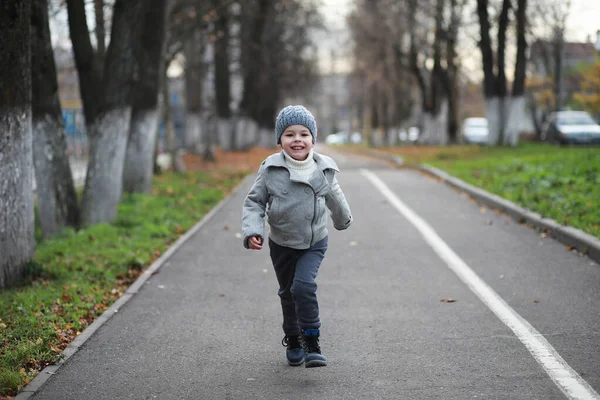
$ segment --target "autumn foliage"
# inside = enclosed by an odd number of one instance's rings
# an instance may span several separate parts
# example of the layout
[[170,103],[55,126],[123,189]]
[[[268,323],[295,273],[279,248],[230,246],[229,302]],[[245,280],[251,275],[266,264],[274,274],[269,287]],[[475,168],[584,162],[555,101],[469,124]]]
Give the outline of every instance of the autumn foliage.
[[589,112],[594,115],[600,114],[600,60],[595,63],[585,67],[581,72],[582,80],[579,92],[576,92],[573,97],[573,101],[576,107]]

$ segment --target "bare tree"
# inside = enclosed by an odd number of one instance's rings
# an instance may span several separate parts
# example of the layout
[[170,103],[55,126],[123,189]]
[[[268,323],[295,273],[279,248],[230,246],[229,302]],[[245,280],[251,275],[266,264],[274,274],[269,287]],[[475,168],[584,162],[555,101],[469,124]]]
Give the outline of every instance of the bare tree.
[[31,20],[32,30],[31,42],[32,50],[32,110],[33,156],[40,223],[44,236],[50,236],[59,233],[65,226],[78,227],[79,221],[79,208],[68,158],[67,145],[59,99],[56,69],[50,36],[47,0],[33,0]]
[[281,106],[280,102],[288,95],[301,96],[304,90],[310,89],[316,76],[313,61],[307,51],[311,45],[308,35],[309,30],[321,28],[320,17],[313,4],[297,0],[282,2],[275,2],[271,0],[245,0],[242,4],[242,20],[241,65],[244,85],[242,98],[239,108],[242,116],[249,116],[258,124],[259,134],[258,142],[261,146],[270,147],[274,146],[272,131],[277,110]]
[[529,15],[531,22],[528,27],[532,38],[531,61],[533,65],[532,74],[528,82],[527,92],[528,104],[534,124],[537,137],[541,139],[541,127],[547,115],[552,111],[562,109],[565,100],[564,81],[564,60],[566,21],[569,15],[571,7],[571,1],[543,0],[534,0]]
[[218,0],[213,0],[216,13],[216,19],[214,23],[214,62],[215,98],[219,143],[224,151],[236,150],[235,131],[232,129],[231,92],[230,50],[230,26],[231,12],[228,3],[223,4]]
[[32,143],[31,116],[31,51],[30,47],[31,7],[31,0],[12,1],[8,0],[0,0],[0,24],[2,31],[0,39],[0,124],[0,194],[0,288],[7,288],[20,280],[26,271],[26,264],[33,256],[35,247],[34,234],[34,213]]
[[[488,9],[488,0],[477,0],[477,9],[480,25],[480,33],[481,37],[479,45],[482,56],[484,77],[484,92],[489,131],[489,144],[493,145],[501,143],[516,145],[518,141],[518,132],[523,116],[524,100],[523,93],[518,93],[524,85],[525,73],[525,26],[526,22],[525,15],[527,5],[526,1],[518,1],[516,13],[518,21],[517,62],[515,69],[515,76],[513,88],[517,90],[511,99],[507,97],[508,92],[505,68],[506,33],[510,23],[509,13],[513,6],[510,0],[503,0],[501,10],[498,17],[497,29],[496,58],[494,59],[490,34],[491,24]],[[507,121],[511,122],[508,126]]]
[[167,18],[167,0],[156,0],[147,4],[143,11],[142,29],[140,47],[137,53],[137,65],[140,66],[133,94],[133,105],[129,135],[123,169],[123,189],[129,193],[148,193],[151,188],[155,144],[160,112],[159,102],[160,90],[165,73],[163,69],[165,65],[163,59],[165,48],[165,37]]
[[133,75],[135,67],[134,51],[138,45],[138,34],[133,28],[139,19],[143,0],[117,0],[114,7],[110,42],[102,71],[97,68],[96,55],[91,45],[85,10],[84,0],[67,0],[69,19],[69,25],[77,69],[79,74],[81,96],[83,103],[87,130],[90,142],[90,153],[85,185],[81,208],[81,221],[83,226],[112,221],[116,218],[118,204],[121,198],[124,158],[131,117],[131,95],[133,88]]

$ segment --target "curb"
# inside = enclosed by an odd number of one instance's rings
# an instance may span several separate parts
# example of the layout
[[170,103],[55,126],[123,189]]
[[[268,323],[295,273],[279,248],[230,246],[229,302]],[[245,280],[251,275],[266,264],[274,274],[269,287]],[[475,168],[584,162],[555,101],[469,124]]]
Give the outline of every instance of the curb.
[[[531,211],[519,206],[508,200],[467,183],[445,172],[431,166],[425,164],[416,168],[419,170],[441,180],[445,183],[462,191],[470,195],[480,203],[499,210],[509,215],[518,222],[522,223],[526,223],[542,231],[549,233],[551,237],[563,243],[576,249],[598,263],[600,263],[600,239],[586,233],[578,229],[560,224],[555,220],[544,218],[539,214]],[[380,158],[384,158],[392,162],[398,167],[402,166],[403,162],[401,157],[371,149],[367,149],[366,154]]]
[[560,224],[556,221],[548,218],[544,218],[539,214],[519,206],[510,201],[481,189],[452,176],[445,172],[431,166],[425,165],[421,165],[419,170],[440,179],[447,184],[467,193],[479,202],[499,210],[509,215],[515,220],[521,223],[526,223],[533,226],[538,229],[549,233],[552,237],[563,243],[576,249],[580,252],[585,254],[596,262],[600,262],[600,239],[586,233],[578,229]]
[[252,176],[248,174],[239,184],[233,188],[231,192],[206,214],[202,218],[202,219],[191,228],[182,236],[164,253],[145,270],[141,274],[119,299],[118,299],[101,315],[96,319],[74,340],[67,347],[61,354],[62,358],[56,364],[47,366],[28,384],[23,389],[13,400],[27,400],[37,392],[58,370],[65,362],[79,350],[89,338],[130,300],[133,296],[139,292],[149,278],[154,274],[163,266],[169,266],[168,260],[174,253],[203,227],[222,208],[228,203],[233,196]]
[[384,159],[387,161],[391,162],[397,167],[398,167],[402,166],[404,161],[403,160],[400,156],[389,153],[379,151],[372,149],[366,148],[368,149],[363,150],[366,154],[366,155],[380,159]]

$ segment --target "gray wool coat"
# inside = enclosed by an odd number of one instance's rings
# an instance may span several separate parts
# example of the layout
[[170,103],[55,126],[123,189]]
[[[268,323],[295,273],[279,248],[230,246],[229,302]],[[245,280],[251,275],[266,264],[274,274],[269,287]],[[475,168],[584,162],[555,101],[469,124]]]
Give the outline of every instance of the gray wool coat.
[[335,176],[339,170],[334,160],[329,157],[313,152],[317,168],[307,182],[300,179],[296,172],[287,167],[284,154],[281,152],[270,156],[261,164],[255,181],[244,201],[242,217],[243,245],[248,249],[248,238],[254,236],[264,237],[265,219],[266,214],[270,229],[270,238],[279,245],[296,249],[306,249],[327,236],[327,217],[329,208],[334,227],[338,230],[343,230],[349,227],[353,220],[349,206]]

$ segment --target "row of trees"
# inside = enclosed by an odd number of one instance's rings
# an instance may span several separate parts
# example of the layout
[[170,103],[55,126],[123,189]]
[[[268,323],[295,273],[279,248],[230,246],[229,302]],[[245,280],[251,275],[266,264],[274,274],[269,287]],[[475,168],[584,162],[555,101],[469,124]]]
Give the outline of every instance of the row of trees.
[[[36,192],[41,228],[45,236],[54,235],[67,226],[75,228],[114,221],[123,192],[149,192],[152,174],[157,130],[162,110],[168,118],[168,99],[165,74],[174,59],[185,59],[186,93],[186,148],[191,151],[201,151],[209,158],[217,141],[227,150],[247,147],[259,140],[261,131],[272,142],[273,117],[283,98],[299,88],[309,87],[315,74],[307,31],[318,26],[320,20],[313,3],[297,0],[140,0],[94,1],[95,25],[93,32],[88,28],[89,14],[84,0],[66,0],[70,34],[90,147],[86,180],[80,204],[77,198],[69,165],[50,32],[47,0],[0,0],[0,184],[0,288],[8,287],[20,279],[35,250],[33,176],[37,184]],[[202,102],[207,73],[213,73],[214,90],[209,105]],[[235,105],[231,96],[234,78],[242,83],[242,100]],[[241,128],[254,134],[240,136]],[[106,45],[106,30],[110,30],[110,42]]]
[[[380,128],[387,135],[390,127],[400,126],[418,111],[423,115],[418,123],[422,128],[422,141],[426,143],[443,144],[457,141],[459,124],[458,89],[465,81],[479,78],[465,77],[461,70],[467,59],[479,59],[481,67],[482,89],[489,126],[489,144],[516,145],[527,102],[533,109],[533,120],[539,132],[542,120],[549,111],[558,110],[564,106],[563,81],[565,74],[563,67],[566,22],[571,3],[558,0],[500,0],[426,0],[418,3],[414,0],[357,0],[355,9],[348,18],[354,45],[354,94],[356,106],[366,120],[363,126]],[[527,78],[528,42],[539,44],[544,51],[544,60],[549,79]],[[476,46],[478,54],[468,53],[472,43]]]

